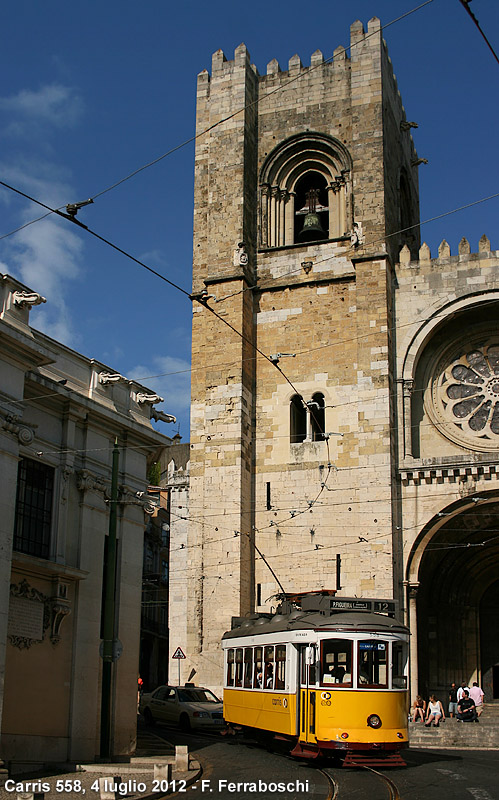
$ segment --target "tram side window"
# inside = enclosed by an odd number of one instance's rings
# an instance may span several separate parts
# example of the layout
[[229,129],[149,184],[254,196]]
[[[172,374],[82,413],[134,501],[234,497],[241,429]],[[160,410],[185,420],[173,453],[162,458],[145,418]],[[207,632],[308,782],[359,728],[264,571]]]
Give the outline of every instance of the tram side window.
[[286,645],[276,645],[275,652],[275,689],[284,689],[285,687],[286,652]]
[[253,648],[245,648],[244,655],[244,688],[252,688],[253,659]]
[[350,640],[336,639],[326,639],[321,642],[321,672],[323,685],[333,685],[352,686],[352,643]]
[[243,667],[243,649],[237,647],[235,657],[235,687],[242,687]]
[[266,646],[264,649],[264,661],[265,665],[264,676],[264,688],[272,689],[274,684],[274,646]]
[[254,679],[253,684],[254,688],[263,688],[263,647],[254,647]]
[[383,688],[387,688],[387,643],[371,640],[359,641],[358,666],[358,682],[359,686],[379,687]]
[[392,647],[392,687],[394,688],[407,689],[407,677],[405,673],[407,658],[407,646],[405,642],[393,642]]
[[229,649],[227,656],[227,669],[226,680],[227,686],[234,686],[235,668],[234,670],[235,662],[234,663],[235,656],[234,649]]

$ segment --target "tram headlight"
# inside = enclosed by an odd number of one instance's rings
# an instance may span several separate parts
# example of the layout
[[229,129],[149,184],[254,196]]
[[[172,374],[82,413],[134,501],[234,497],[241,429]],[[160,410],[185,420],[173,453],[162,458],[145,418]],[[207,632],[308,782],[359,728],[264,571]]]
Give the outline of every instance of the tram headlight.
[[341,735],[342,740],[343,739],[345,739],[349,738],[349,734],[347,732],[343,732]]
[[367,719],[367,725],[373,728],[373,729],[377,729],[381,728],[382,724],[382,721],[380,717],[376,714],[371,714]]

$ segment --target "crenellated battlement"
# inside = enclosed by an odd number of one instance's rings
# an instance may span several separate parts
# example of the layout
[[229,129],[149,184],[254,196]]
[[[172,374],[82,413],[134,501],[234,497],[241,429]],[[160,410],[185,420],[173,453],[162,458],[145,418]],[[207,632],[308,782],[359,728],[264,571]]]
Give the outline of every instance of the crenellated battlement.
[[[364,53],[366,48],[376,48],[379,42],[381,29],[381,24],[379,18],[373,17],[368,23],[366,32],[361,21],[357,20],[350,26],[350,56],[347,55],[347,49],[342,44],[333,51],[333,56],[325,59],[323,53],[318,49],[310,56],[310,65],[304,65],[297,53],[289,59],[287,71],[282,69],[277,59],[273,59],[268,63],[265,75],[259,75],[256,65],[251,65],[251,68],[260,81],[265,83],[269,78],[274,81],[276,76],[281,76],[285,78],[294,77],[302,72],[306,72],[316,69],[322,65],[328,70],[345,69],[353,61],[359,60]],[[205,69],[198,76],[198,80],[203,84],[209,83],[212,78],[224,77],[233,73],[235,68],[250,62],[250,56],[245,45],[241,44],[234,52],[234,59],[229,61],[221,48],[212,55],[212,67],[211,74]]]
[[419,249],[419,258],[415,260],[411,258],[411,252],[407,245],[402,246],[399,255],[399,264],[402,266],[408,266],[412,269],[417,269],[421,266],[427,268],[429,264],[436,266],[448,265],[451,262],[461,262],[466,256],[466,260],[476,260],[488,257],[495,258],[499,258],[499,251],[492,251],[489,238],[484,234],[480,239],[478,243],[478,251],[472,254],[468,240],[464,237],[459,242],[457,255],[452,256],[450,246],[444,238],[438,247],[438,256],[432,257],[429,246],[424,242]]

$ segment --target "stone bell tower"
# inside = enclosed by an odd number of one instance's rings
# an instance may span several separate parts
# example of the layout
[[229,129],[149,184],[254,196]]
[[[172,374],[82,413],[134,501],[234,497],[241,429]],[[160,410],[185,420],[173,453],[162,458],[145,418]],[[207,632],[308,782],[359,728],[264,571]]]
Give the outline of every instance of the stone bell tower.
[[395,454],[394,407],[390,400],[392,357],[392,264],[403,243],[415,252],[419,246],[417,158],[378,19],[371,19],[366,32],[359,21],[351,26],[350,47],[338,47],[329,61],[317,50],[306,68],[295,55],[284,72],[275,59],[268,64],[266,75],[260,76],[242,44],[229,62],[220,50],[213,55],[211,74],[204,71],[198,76],[195,181],[193,290],[202,301],[193,303],[190,526],[185,542],[179,543],[186,576],[175,575],[175,545],[172,552],[173,603],[185,605],[186,628],[179,644],[186,645],[185,678],[193,667],[202,681],[217,688],[222,681],[219,639],[233,616],[272,609],[276,592],[336,589],[338,595],[398,598],[399,581],[396,499],[391,488]]

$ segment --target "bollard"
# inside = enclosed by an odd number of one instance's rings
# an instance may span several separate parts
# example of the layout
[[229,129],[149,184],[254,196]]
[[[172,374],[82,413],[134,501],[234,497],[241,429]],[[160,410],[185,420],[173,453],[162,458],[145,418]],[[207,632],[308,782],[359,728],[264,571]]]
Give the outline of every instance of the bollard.
[[99,777],[100,800],[114,800],[119,795],[118,790],[119,785],[121,782],[121,776],[115,776],[113,777],[107,776],[105,777]]
[[188,745],[177,745],[175,748],[175,766],[178,771],[188,771]]
[[154,764],[154,782],[159,781],[157,782],[165,781],[168,783],[170,783],[172,779],[172,764],[161,764],[157,763],[159,764]]

